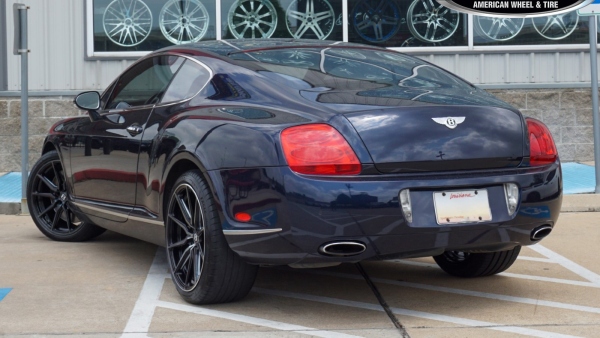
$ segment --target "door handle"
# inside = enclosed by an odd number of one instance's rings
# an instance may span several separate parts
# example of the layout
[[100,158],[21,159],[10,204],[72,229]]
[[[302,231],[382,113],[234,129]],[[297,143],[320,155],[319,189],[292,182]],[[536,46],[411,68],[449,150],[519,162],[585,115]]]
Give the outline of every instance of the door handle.
[[128,133],[132,136],[135,136],[143,132],[143,128],[138,125],[135,124],[128,126],[126,129]]

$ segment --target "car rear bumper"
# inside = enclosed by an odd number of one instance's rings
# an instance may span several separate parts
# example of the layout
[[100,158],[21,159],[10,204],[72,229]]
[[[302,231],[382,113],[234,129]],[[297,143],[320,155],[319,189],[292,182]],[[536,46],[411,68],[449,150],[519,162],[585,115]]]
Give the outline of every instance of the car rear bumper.
[[[559,215],[562,198],[562,175],[560,166],[558,162],[545,167],[504,170],[446,173],[435,175],[394,175],[343,177],[311,177],[294,174],[286,166],[255,169],[209,171],[209,173],[222,208],[223,227],[230,247],[250,263],[259,264],[327,263],[437,255],[447,250],[496,251],[509,249],[517,245],[530,245],[538,242],[531,239],[531,231],[543,225],[553,227]],[[433,191],[472,189],[487,189],[492,215],[491,222],[471,224],[437,225],[433,200]],[[367,250],[354,256],[344,257],[323,255],[319,249],[325,244],[338,241],[352,241],[364,244]],[[504,191],[504,183],[516,183],[520,190],[520,199],[517,210],[512,216],[508,213]],[[401,189],[410,189],[413,211],[413,223],[406,222],[398,201],[398,195]],[[235,221],[232,216],[239,212],[252,214],[252,221],[245,223]]]

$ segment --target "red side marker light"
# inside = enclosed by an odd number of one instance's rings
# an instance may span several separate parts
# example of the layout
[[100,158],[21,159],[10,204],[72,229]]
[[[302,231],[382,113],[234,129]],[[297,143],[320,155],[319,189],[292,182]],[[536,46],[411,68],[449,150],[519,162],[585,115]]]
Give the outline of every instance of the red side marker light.
[[235,220],[242,222],[249,222],[251,219],[252,218],[250,214],[243,212],[239,212],[234,215]]

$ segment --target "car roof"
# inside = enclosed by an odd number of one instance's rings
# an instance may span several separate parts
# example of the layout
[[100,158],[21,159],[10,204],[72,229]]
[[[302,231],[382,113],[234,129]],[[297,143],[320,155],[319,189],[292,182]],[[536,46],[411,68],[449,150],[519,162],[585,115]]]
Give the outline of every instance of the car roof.
[[361,44],[327,40],[271,38],[269,39],[240,39],[218,40],[203,41],[199,42],[167,47],[156,51],[157,53],[164,52],[177,52],[195,55],[201,55],[206,53],[223,58],[228,59],[230,55],[252,50],[268,49],[303,48],[322,48],[343,47],[358,48],[379,49],[384,50],[384,48]]

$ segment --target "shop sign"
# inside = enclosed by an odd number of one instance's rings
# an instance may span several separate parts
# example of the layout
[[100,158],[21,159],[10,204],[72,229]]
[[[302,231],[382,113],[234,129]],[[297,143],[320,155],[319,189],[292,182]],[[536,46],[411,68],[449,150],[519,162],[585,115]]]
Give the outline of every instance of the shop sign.
[[512,17],[532,17],[552,15],[572,11],[588,5],[595,0],[436,0],[443,6],[462,12],[480,15]]

